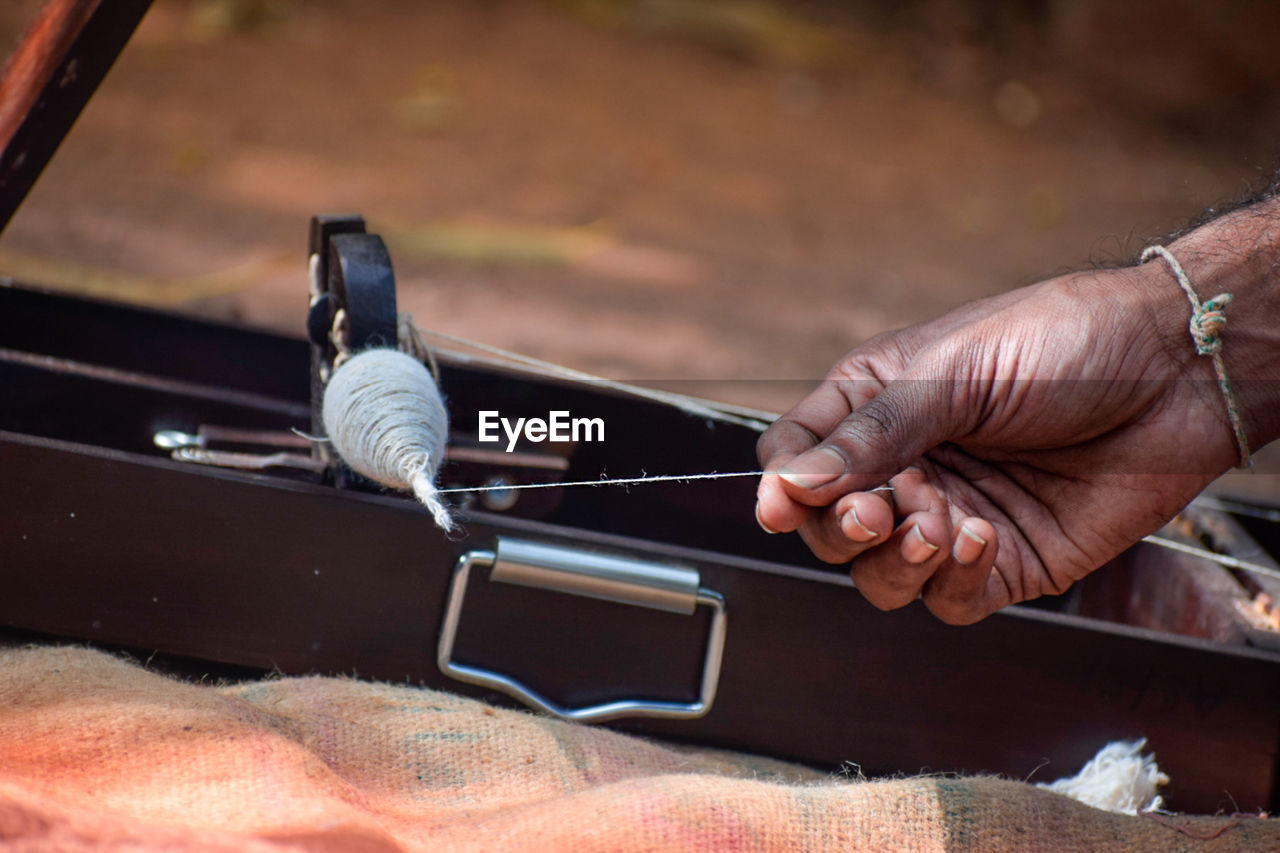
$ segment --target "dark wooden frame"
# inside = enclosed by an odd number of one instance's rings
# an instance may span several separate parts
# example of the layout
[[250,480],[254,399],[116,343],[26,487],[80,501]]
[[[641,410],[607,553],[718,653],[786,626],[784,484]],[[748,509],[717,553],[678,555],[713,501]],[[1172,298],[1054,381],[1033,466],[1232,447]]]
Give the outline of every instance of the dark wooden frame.
[[[0,288],[0,502],[0,553],[6,554],[0,625],[66,637],[292,673],[344,673],[428,685],[508,701],[444,678],[433,660],[442,607],[454,563],[466,549],[491,547],[498,536],[516,536],[692,566],[727,600],[729,627],[720,694],[709,716],[695,721],[623,720],[624,730],[773,754],[835,769],[854,761],[866,772],[985,771],[1047,779],[1074,771],[1108,740],[1145,736],[1174,781],[1169,791],[1173,807],[1196,811],[1275,807],[1280,654],[1031,607],[1013,607],[971,628],[945,627],[917,605],[886,615],[863,603],[842,572],[814,564],[790,537],[767,537],[750,523],[751,483],[730,481],[565,493],[503,514],[467,511],[462,539],[445,537],[415,503],[397,495],[333,487],[303,474],[244,473],[176,463],[148,444],[152,429],[216,421],[269,429],[309,424],[307,341],[11,287]],[[694,694],[705,621],[533,590],[501,587],[478,578],[471,583],[458,657],[515,674],[568,705],[629,696]],[[672,465],[742,465],[751,456],[753,435],[736,427],[714,426],[647,402],[448,364],[442,382],[458,412],[498,394],[514,407],[593,406],[613,423],[641,425],[604,455],[575,457],[571,478],[619,461],[656,429],[671,437]]]

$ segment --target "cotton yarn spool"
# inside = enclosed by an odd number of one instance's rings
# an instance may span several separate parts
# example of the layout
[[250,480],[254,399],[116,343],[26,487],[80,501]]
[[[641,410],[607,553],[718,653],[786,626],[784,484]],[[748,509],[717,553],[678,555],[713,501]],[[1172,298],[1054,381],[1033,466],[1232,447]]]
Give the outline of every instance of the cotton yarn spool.
[[343,461],[356,472],[383,485],[412,492],[430,512],[439,527],[450,532],[455,524],[435,485],[436,474],[444,456],[448,433],[448,415],[440,390],[427,367],[418,359],[393,349],[369,349],[353,356],[336,369],[325,388],[321,415],[330,442]]

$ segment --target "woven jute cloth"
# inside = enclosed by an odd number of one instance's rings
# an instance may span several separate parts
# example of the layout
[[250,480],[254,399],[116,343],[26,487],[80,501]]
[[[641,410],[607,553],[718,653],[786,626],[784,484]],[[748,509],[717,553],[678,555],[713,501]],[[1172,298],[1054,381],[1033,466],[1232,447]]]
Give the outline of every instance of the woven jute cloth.
[[1251,817],[1129,817],[1105,813],[1023,783],[988,777],[853,781],[762,758],[668,746],[604,730],[502,709],[436,691],[331,678],[280,678],[227,686],[184,684],[106,654],[79,648],[31,648],[0,651],[0,850],[352,851],[532,849],[582,851],[686,850],[1131,851],[1280,850],[1280,822]]

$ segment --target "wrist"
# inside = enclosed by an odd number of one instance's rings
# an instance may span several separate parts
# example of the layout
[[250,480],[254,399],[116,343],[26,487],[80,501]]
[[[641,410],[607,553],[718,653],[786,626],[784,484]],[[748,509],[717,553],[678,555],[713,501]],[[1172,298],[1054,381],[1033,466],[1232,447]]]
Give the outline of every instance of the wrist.
[[[1234,296],[1224,312],[1227,321],[1221,333],[1223,364],[1252,451],[1280,436],[1280,301],[1280,199],[1270,199],[1220,217],[1166,246],[1183,268],[1202,303],[1225,292]],[[1203,379],[1214,376],[1211,358],[1197,355],[1188,327],[1192,308],[1168,264],[1157,256],[1137,269],[1152,300],[1153,321],[1164,337],[1167,350],[1183,368],[1184,375]],[[1228,430],[1225,403],[1215,381],[1201,383],[1216,401]]]

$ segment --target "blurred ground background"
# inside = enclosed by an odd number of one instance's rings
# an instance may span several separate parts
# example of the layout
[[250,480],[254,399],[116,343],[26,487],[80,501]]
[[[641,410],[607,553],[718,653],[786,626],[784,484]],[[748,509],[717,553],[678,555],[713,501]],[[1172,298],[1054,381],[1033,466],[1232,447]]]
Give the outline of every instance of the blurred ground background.
[[[360,211],[388,239],[401,284],[401,303],[423,324],[618,378],[654,381],[710,380],[703,393],[775,409],[787,408],[799,386],[753,380],[816,379],[851,346],[876,333],[1091,260],[1121,257],[1272,171],[1280,121],[1280,3],[919,0],[897,3],[760,0],[485,0],[425,3],[402,0],[159,0],[0,242],[0,272],[14,277],[302,334],[307,220],[315,212]],[[15,45],[38,3],[12,0],[0,9],[0,49]]]

